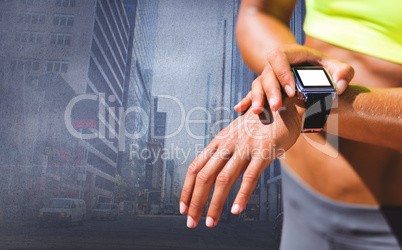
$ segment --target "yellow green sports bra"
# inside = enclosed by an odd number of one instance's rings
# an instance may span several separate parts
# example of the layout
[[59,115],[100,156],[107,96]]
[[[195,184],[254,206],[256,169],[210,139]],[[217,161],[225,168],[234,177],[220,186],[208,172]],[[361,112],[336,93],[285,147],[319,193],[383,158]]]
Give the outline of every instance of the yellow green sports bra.
[[332,44],[355,51],[397,63],[402,64],[402,0],[306,0],[306,15],[304,27],[306,34]]

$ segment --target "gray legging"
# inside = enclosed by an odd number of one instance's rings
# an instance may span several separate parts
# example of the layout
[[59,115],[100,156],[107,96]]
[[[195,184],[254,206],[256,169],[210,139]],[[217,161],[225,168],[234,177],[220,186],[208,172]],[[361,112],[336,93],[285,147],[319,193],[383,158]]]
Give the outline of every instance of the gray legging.
[[398,250],[402,249],[390,226],[378,207],[373,206],[353,205],[332,200],[324,197],[304,184],[301,179],[286,166],[282,166],[282,176],[284,212],[284,218],[281,245],[281,250],[331,250],[335,249],[346,250],[354,250],[358,249],[377,250]]

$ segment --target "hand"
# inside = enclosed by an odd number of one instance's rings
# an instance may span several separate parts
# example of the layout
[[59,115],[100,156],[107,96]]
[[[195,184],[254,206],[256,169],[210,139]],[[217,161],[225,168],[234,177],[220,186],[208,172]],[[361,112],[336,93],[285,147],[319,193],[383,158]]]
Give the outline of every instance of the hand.
[[337,90],[338,94],[342,94],[354,76],[354,71],[351,66],[340,61],[329,57],[320,52],[301,45],[285,45],[271,52],[268,56],[268,62],[261,75],[252,84],[252,89],[242,101],[234,107],[236,112],[244,112],[251,104],[254,114],[261,114],[266,98],[272,111],[277,111],[282,105],[281,85],[289,98],[295,96],[295,82],[291,70],[291,65],[308,65],[323,66],[328,70],[337,86]]
[[275,112],[267,110],[258,115],[250,111],[235,120],[218,134],[190,165],[187,172],[181,196],[180,209],[181,214],[188,213],[187,226],[192,228],[197,226],[209,197],[213,183],[215,186],[212,199],[209,206],[206,224],[209,228],[217,225],[225,202],[232,186],[244,170],[243,180],[231,211],[235,214],[239,214],[245,207],[258,181],[259,177],[268,165],[292,146],[300,134],[301,129],[302,117],[305,111],[304,103],[296,98],[285,98],[283,108]]

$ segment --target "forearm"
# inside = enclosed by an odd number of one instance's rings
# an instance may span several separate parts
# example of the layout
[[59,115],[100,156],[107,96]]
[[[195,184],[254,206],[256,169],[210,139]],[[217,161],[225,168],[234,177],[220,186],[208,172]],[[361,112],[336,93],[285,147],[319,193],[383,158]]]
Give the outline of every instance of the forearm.
[[328,126],[328,132],[337,134],[341,137],[349,139],[391,148],[402,152],[402,88],[368,88],[354,85],[350,85],[343,94],[338,97],[338,108],[333,109],[329,118],[328,123],[335,122],[338,118],[338,131]]
[[262,72],[267,63],[267,57],[270,51],[283,45],[290,44],[296,44],[296,41],[289,27],[289,23],[294,6],[296,1],[291,0],[269,1],[249,1],[243,1],[240,9],[236,29],[236,36],[240,51],[244,61],[249,67],[252,70],[258,74]]

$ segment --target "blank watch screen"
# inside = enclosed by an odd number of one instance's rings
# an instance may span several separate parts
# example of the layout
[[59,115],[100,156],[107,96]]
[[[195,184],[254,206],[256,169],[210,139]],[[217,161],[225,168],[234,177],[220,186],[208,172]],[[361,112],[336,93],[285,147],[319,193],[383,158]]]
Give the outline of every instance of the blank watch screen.
[[297,69],[297,72],[300,78],[301,82],[304,87],[332,87],[332,85],[330,81],[327,76],[326,72],[322,69]]

